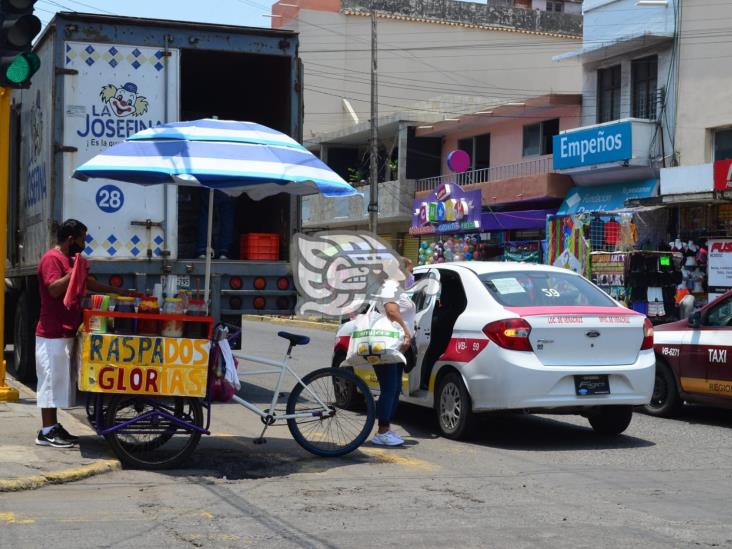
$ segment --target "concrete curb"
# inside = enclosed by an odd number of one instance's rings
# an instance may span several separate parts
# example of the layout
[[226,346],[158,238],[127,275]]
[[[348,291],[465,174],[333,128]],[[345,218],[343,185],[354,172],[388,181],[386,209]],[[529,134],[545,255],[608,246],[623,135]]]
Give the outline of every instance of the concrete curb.
[[[117,459],[98,459],[88,465],[43,473],[26,477],[21,477],[13,479],[0,479],[0,493],[21,491],[37,489],[50,484],[63,484],[122,469],[121,464]],[[36,399],[36,393],[10,376],[6,377],[8,385],[15,387],[24,398]],[[81,425],[85,424],[66,411],[59,409],[59,413],[67,417],[71,421]]]
[[97,475],[121,469],[121,465],[119,461],[111,459],[109,460],[100,460],[85,466],[63,470],[50,472],[44,474],[5,480],[0,479],[0,493],[7,492],[14,492],[28,490],[37,489],[50,484],[63,484],[91,477]]
[[339,324],[333,324],[325,322],[308,321],[303,320],[264,316],[252,315],[242,315],[242,320],[253,321],[257,321],[305,328],[322,330],[323,331],[335,332],[339,329]]

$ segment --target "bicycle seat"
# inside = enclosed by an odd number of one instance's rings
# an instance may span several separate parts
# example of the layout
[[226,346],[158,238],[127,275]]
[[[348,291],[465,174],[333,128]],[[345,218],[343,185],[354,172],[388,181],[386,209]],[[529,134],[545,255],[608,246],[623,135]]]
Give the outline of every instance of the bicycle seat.
[[287,332],[281,331],[277,333],[278,336],[288,340],[292,345],[304,345],[310,343],[310,338],[302,335],[294,334]]

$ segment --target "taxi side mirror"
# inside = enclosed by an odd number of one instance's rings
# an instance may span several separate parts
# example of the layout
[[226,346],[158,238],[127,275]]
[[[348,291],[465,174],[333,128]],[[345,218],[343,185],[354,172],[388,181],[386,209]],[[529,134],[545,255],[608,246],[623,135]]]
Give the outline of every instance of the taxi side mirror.
[[689,327],[696,329],[700,327],[701,325],[701,312],[697,311],[698,312],[695,312],[689,317],[688,322]]

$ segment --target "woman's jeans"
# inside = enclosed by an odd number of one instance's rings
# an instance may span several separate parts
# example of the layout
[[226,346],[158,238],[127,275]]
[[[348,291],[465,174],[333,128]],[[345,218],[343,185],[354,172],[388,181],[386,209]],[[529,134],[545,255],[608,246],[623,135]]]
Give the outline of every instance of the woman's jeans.
[[379,382],[380,388],[380,395],[376,407],[378,425],[381,427],[389,425],[395,414],[399,400],[403,365],[400,362],[395,364],[388,364],[374,365],[373,367]]

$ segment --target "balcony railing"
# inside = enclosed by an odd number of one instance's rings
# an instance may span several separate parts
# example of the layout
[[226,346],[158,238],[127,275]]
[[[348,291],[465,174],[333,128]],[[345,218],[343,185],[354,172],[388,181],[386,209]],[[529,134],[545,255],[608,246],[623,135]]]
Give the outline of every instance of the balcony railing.
[[538,175],[549,173],[552,169],[552,156],[546,156],[528,161],[470,171],[458,174],[452,174],[416,180],[415,192],[430,191],[442,183],[453,182],[459,185],[469,185],[519,177]]

